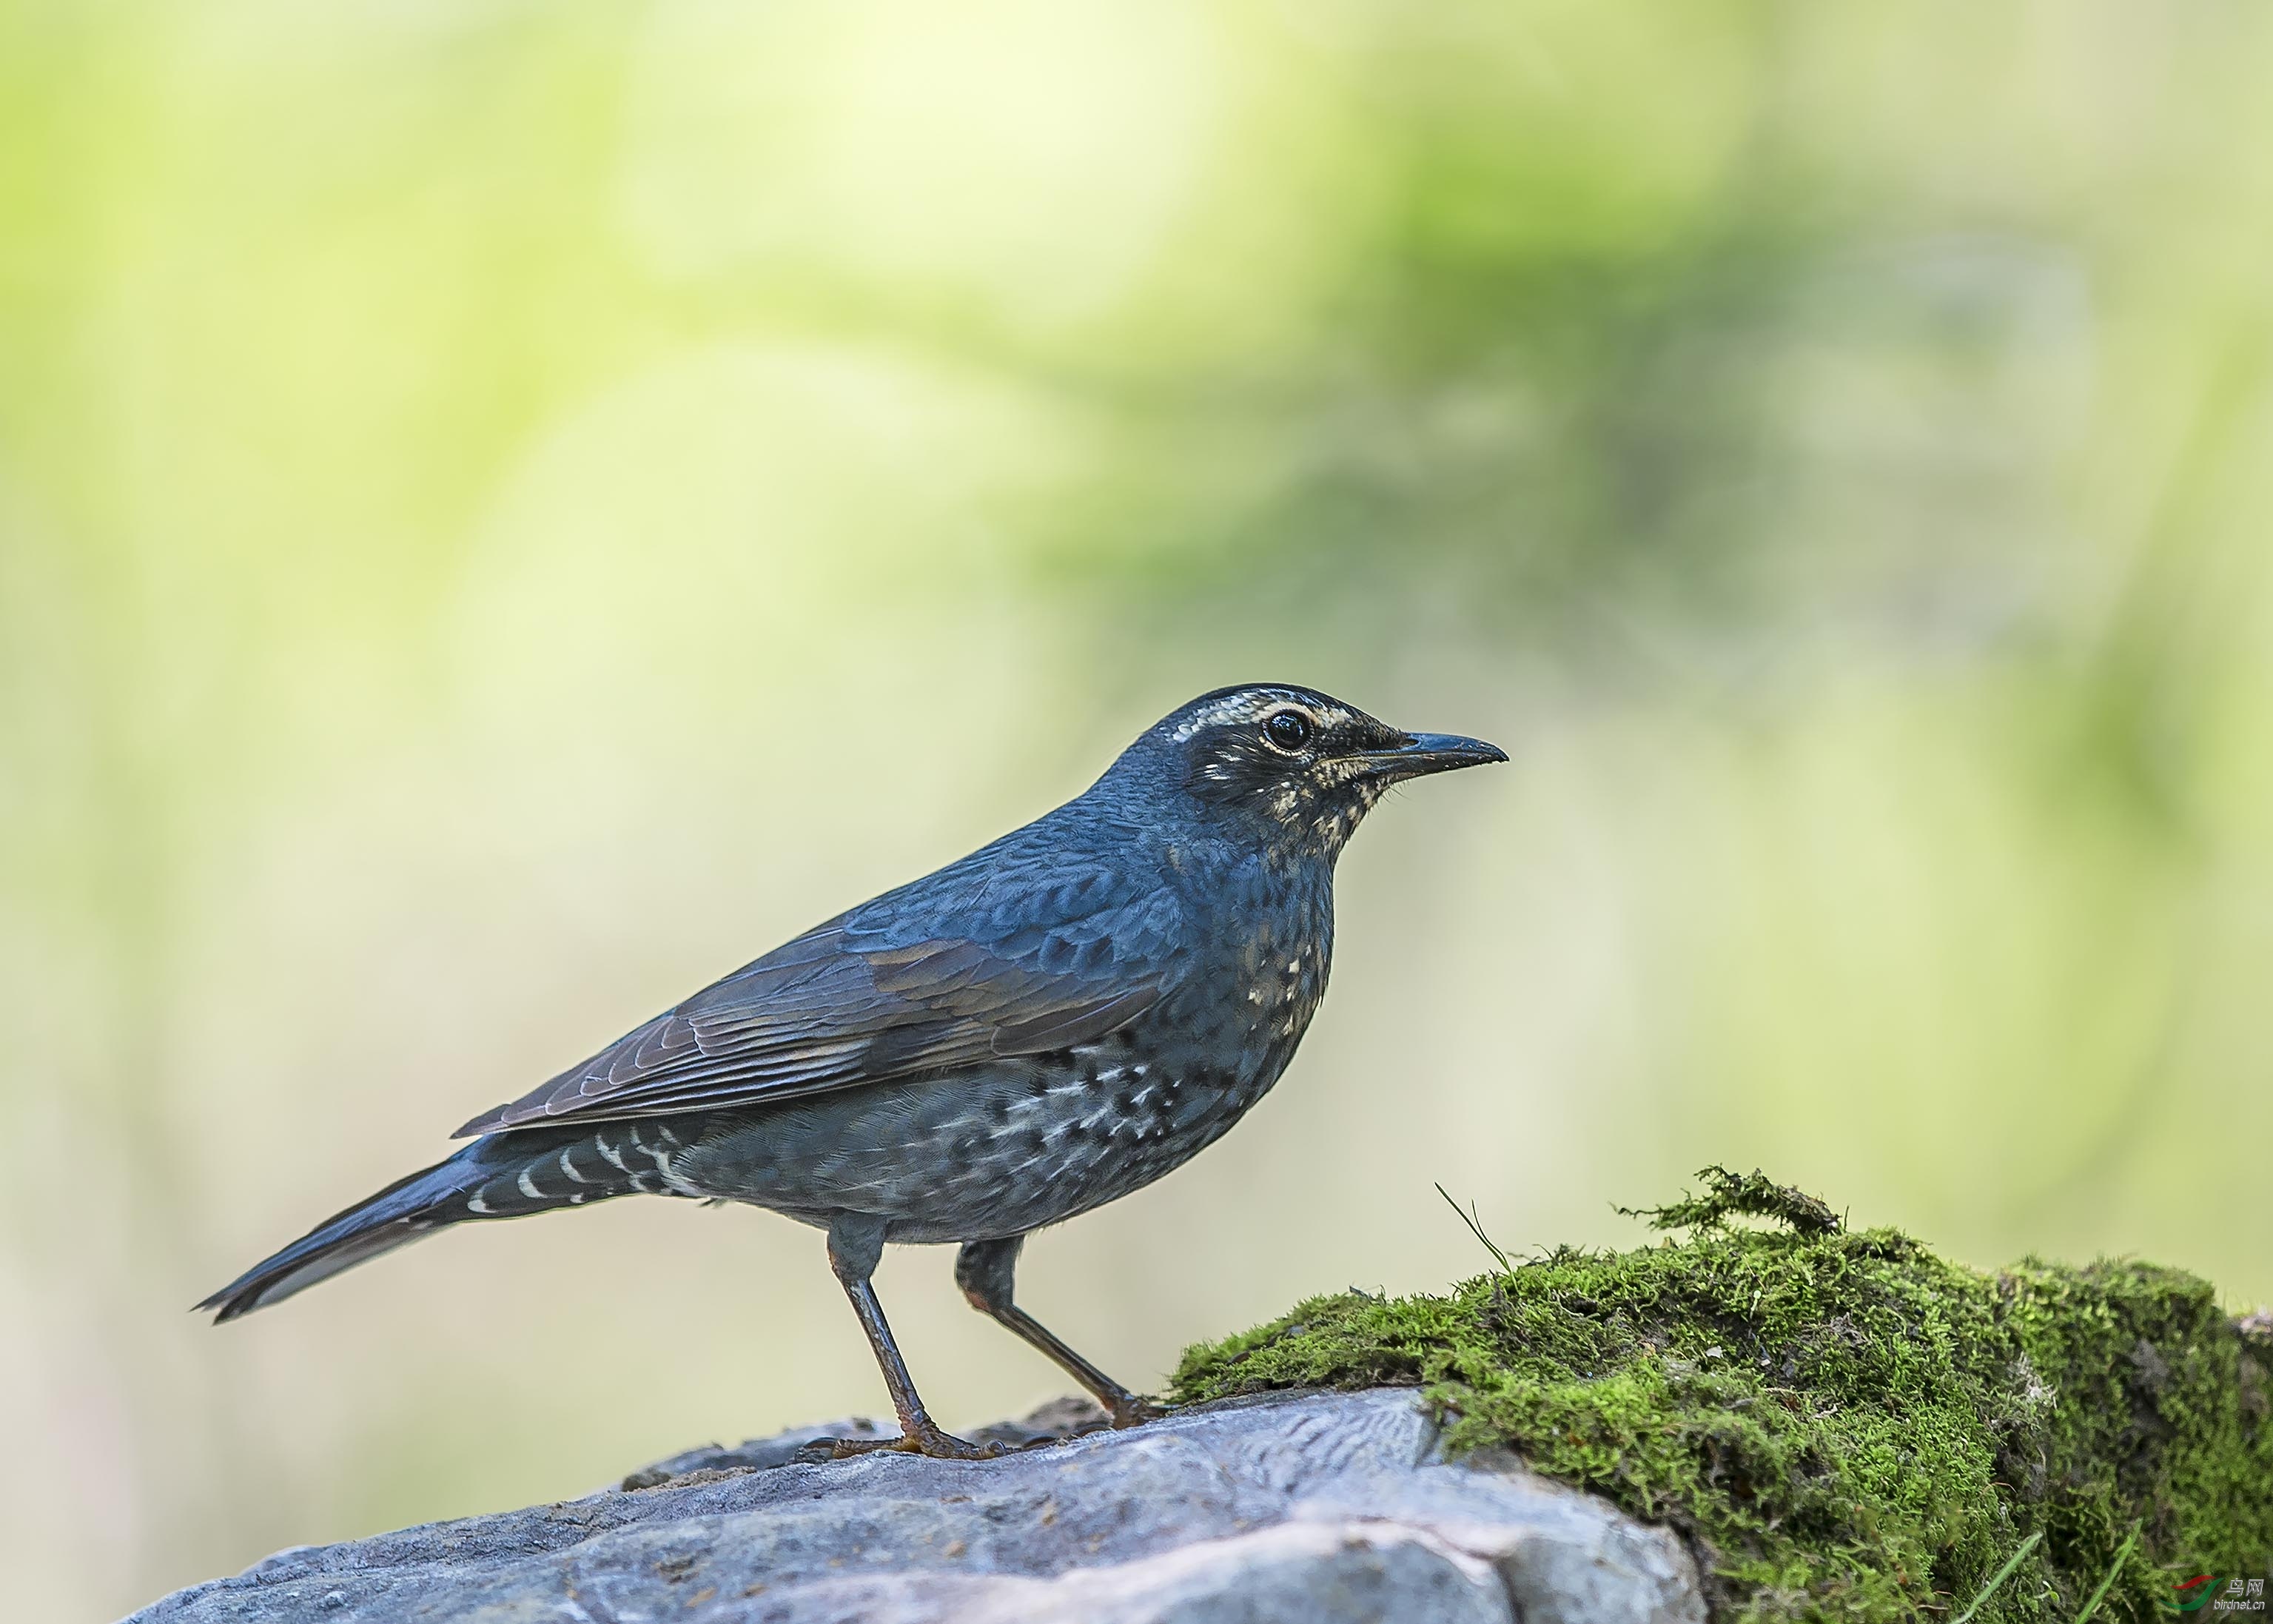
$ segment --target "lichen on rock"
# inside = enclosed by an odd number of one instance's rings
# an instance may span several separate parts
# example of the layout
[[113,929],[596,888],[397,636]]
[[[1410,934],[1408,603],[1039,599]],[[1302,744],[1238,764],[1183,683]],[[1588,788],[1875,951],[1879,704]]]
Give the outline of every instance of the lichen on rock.
[[[1355,1292],[1309,1300],[1272,1324],[1186,1353],[1174,1384],[1184,1402],[1286,1387],[1418,1384],[1439,1416],[1450,1450],[1505,1447],[1541,1472],[1682,1530],[1698,1553],[1717,1617],[1753,1620],[1948,1618],[1979,1598],[1978,1621],[2074,1615],[2112,1574],[2099,1617],[2144,1617],[2161,1609],[2164,1565],[2228,1575],[2267,1573],[2273,1551],[2273,1337],[2222,1312],[2210,1285],[2181,1271],[2123,1259],[2073,1267],[2030,1259],[1991,1274],[1946,1260],[1893,1229],[1849,1232],[1825,1204],[1765,1178],[1706,1169],[1707,1192],[1648,1214],[1687,1236],[1620,1253],[1559,1250],[1435,1295],[1383,1300]],[[1980,1593],[2031,1535],[2043,1536],[1985,1600]]]

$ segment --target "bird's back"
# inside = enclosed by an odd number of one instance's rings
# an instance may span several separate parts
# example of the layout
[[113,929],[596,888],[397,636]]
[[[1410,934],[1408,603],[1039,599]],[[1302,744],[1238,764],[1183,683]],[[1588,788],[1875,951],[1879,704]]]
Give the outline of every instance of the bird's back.
[[887,1218],[894,1241],[967,1240],[1024,1233],[1107,1202],[1163,1177],[1226,1132],[1283,1073],[1324,990],[1332,940],[1331,870],[1321,864],[1267,864],[1206,839],[1099,821],[1018,832],[979,854],[844,916],[854,941],[901,944],[911,914],[954,919],[999,951],[1049,974],[1144,975],[1159,992],[1141,1011],[1110,1030],[1022,1054],[982,1056],[924,1072],[709,1116],[673,1169],[692,1190],[770,1207],[817,1224],[847,1207]]

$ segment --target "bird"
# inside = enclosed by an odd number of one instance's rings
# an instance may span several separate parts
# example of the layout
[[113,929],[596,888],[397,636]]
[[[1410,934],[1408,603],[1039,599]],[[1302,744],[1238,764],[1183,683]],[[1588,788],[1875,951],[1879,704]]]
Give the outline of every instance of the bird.
[[1310,687],[1266,682],[1221,688],[1189,702],[1140,734],[1082,794],[963,858],[839,914],[724,977],[521,1098],[476,1116],[454,1134],[473,1143],[332,1217],[196,1305],[229,1322],[438,1229],[646,1194],[756,1206],[826,1231],[827,1256],[874,1352],[901,1428],[897,1437],[831,1441],[839,1455],[880,1447],[949,1459],[986,1458],[1002,1446],[961,1440],[931,1419],[896,1345],[871,1280],[886,1244],[956,1244],[955,1279],[969,1302],[1061,1367],[1122,1428],[1164,1413],[1076,1351],[1016,1303],[1013,1273],[1027,1236],[1151,1184],[1219,1139],[1276,1083],[1324,995],[1333,938],[1332,883],[1338,858],[1362,818],[1393,785],[1508,758],[1497,746],[1460,735],[1407,733]]

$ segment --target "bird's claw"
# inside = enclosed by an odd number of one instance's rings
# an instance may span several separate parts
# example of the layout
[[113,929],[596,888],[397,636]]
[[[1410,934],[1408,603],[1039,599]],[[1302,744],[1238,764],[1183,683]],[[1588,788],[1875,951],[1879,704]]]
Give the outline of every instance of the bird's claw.
[[831,1439],[814,1442],[827,1447],[829,1459],[847,1459],[880,1452],[893,1452],[919,1455],[929,1458],[971,1461],[996,1459],[1010,1452],[1006,1446],[995,1442],[976,1443],[961,1439],[927,1422],[908,1429],[897,1437],[859,1440]]
[[1127,1393],[1106,1407],[1110,1427],[1114,1430],[1129,1429],[1163,1417],[1169,1413],[1168,1408],[1140,1395]]

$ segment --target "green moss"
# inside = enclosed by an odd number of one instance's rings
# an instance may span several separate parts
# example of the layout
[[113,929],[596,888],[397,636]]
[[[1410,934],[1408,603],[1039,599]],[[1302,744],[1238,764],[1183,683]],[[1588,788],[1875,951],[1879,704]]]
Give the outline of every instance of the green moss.
[[[1945,1261],[1893,1229],[1849,1233],[1820,1202],[1768,1183],[1708,1169],[1709,1192],[1655,1214],[1692,1236],[1621,1254],[1564,1252],[1467,1282],[1447,1295],[1383,1301],[1355,1293],[1311,1299],[1273,1325],[1186,1352],[1174,1386],[1186,1402],[1281,1387],[1419,1384],[1441,1416],[1452,1452],[1505,1445],[1539,1470],[1680,1529],[1698,1550],[1720,1618],[1949,1619],[1964,1607],[2031,1533],[2044,1536],[1975,1616],[1983,1620],[2074,1617],[2113,1568],[2134,1522],[2141,1530],[2096,1616],[2142,1619],[2161,1611],[2168,1569],[2262,1575],[2273,1565],[2273,1336],[2222,1313],[2209,1284],[2179,1271],[2129,1261],[2068,1267],[2031,1260],[1991,1275]],[[1730,1223],[1739,1213],[1780,1221],[1768,1230]]]

